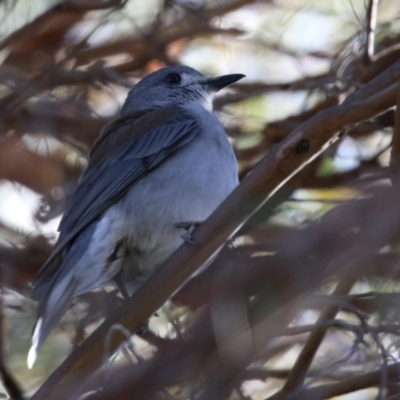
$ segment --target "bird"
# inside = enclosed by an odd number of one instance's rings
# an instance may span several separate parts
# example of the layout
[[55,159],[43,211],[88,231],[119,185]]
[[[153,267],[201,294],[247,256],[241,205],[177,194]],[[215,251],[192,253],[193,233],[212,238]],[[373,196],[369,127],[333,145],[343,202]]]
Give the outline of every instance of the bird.
[[244,74],[231,74],[219,76],[206,76],[191,67],[179,65],[162,68],[146,76],[130,90],[117,118],[105,126],[91,150],[87,167],[75,191],[69,200],[59,226],[59,236],[51,254],[38,273],[33,283],[32,298],[38,302],[36,322],[32,334],[32,344],[27,358],[28,368],[32,367],[45,340],[66,311],[75,297],[113,282],[117,283],[123,296],[128,296],[150,276],[152,272],[185,241],[191,242],[190,233],[196,225],[207,219],[238,184],[238,165],[232,146],[222,125],[212,110],[212,98],[217,91],[243,78]]

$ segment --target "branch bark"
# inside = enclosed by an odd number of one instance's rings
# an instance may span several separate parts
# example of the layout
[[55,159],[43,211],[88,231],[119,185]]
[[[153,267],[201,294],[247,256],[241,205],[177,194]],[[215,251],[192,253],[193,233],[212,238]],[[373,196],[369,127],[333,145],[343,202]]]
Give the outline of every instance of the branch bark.
[[[312,362],[324,338],[329,327],[322,325],[327,321],[333,319],[340,310],[340,306],[336,304],[332,304],[321,313],[316,323],[316,327],[309,336],[306,343],[297,359],[285,384],[281,391],[274,395],[271,399],[282,400],[288,398],[302,386],[306,377]],[[352,270],[350,273],[344,275],[337,285],[333,295],[347,295],[356,281],[355,275],[354,275]]]
[[[382,373],[382,369],[380,368],[376,370],[338,383],[322,385],[306,390],[296,397],[297,400],[316,400],[327,399],[364,389],[379,386]],[[387,373],[388,379],[393,379],[398,377],[400,373],[400,365],[398,362],[387,367]]]
[[375,27],[376,27],[377,14],[378,4],[379,0],[370,0],[367,8],[366,21],[366,37],[365,41],[366,41],[365,47],[364,58],[364,65],[369,65],[371,61],[374,54]]
[[[339,138],[338,132],[384,111],[395,104],[397,85],[390,85],[394,77],[385,85],[386,72],[361,91],[375,94],[367,98],[363,96],[361,100],[355,95],[343,104],[323,111],[297,128],[278,146],[271,150],[204,224],[199,227],[193,234],[195,245],[184,244],[136,291],[130,299],[126,300],[118,311],[104,322],[53,374],[31,399],[33,400],[60,399],[60,394],[68,393],[69,399],[74,397],[74,391],[80,389],[77,380],[93,373],[102,365],[105,339],[111,326],[117,323],[126,327],[132,332],[151,316],[175,292],[182,286],[199,267],[209,260],[242,225],[256,211],[281,187],[299,171]],[[125,338],[116,334],[110,344],[110,351],[115,351]],[[391,75],[400,74],[400,71],[394,71]],[[386,89],[378,91],[377,87]]]
[[399,80],[397,95],[396,107],[395,122],[392,141],[392,147],[391,154],[390,167],[392,178],[392,185],[399,185],[400,159],[400,82]]

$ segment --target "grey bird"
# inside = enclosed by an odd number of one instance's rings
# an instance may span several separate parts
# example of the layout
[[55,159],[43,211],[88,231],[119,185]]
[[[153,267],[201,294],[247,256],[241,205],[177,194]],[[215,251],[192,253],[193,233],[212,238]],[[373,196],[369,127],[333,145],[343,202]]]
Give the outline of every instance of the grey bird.
[[237,162],[232,147],[222,126],[212,111],[212,98],[214,93],[244,77],[241,73],[210,78],[187,66],[174,66],[161,69],[140,81],[129,93],[118,118],[106,126],[91,151],[89,163],[77,188],[70,200],[59,227],[60,234],[53,251],[35,279],[32,298],[38,301],[38,315],[32,337],[32,344],[28,357],[28,368],[32,367],[42,344],[70,305],[74,297],[117,280],[124,283],[130,293],[148,277],[154,270],[183,243],[185,229],[206,219],[238,184]]

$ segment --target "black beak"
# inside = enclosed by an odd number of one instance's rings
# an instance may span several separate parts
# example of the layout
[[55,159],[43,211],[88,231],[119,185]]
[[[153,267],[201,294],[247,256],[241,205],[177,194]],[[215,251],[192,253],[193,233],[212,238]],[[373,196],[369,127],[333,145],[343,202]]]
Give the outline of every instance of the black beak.
[[217,92],[218,91],[232,84],[245,77],[245,75],[241,74],[231,74],[229,75],[225,75],[209,79],[205,83],[209,91]]

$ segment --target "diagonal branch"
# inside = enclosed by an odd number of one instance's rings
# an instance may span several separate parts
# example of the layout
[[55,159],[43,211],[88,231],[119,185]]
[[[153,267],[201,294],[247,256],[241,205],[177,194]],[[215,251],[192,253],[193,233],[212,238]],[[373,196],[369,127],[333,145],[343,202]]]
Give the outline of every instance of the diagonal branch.
[[396,106],[395,123],[393,134],[391,155],[390,166],[393,186],[394,185],[398,184],[400,168],[400,81],[398,87]]
[[[382,368],[377,369],[377,370],[336,383],[317,386],[304,391],[295,398],[298,400],[314,400],[329,399],[331,398],[360,390],[379,386],[382,373]],[[398,377],[400,373],[400,364],[398,363],[387,366],[387,373],[388,379],[393,379]]]
[[366,31],[364,59],[363,60],[365,66],[370,64],[374,54],[375,29],[376,28],[378,4],[379,0],[369,0],[366,16]]
[[[373,92],[376,84],[385,89],[368,98],[358,101],[349,101],[341,105],[323,111],[297,128],[278,146],[271,150],[214,213],[192,234],[196,245],[184,244],[114,313],[60,366],[34,396],[31,400],[48,399],[60,399],[61,394],[69,392],[69,398],[74,398],[72,390],[79,390],[79,377],[83,380],[89,375],[101,367],[103,350],[106,336],[111,326],[117,323],[127,327],[132,332],[151,316],[168,298],[182,286],[199,267],[205,264],[243,224],[258,209],[285,183],[339,138],[338,132],[384,111],[395,103],[397,85],[383,84],[380,76],[371,82]],[[115,335],[110,345],[110,351],[115,351],[125,338]]]
[[[281,391],[273,396],[273,399],[280,400],[288,398],[302,386],[309,370],[312,362],[325,336],[329,326],[324,325],[325,322],[333,319],[340,310],[340,305],[336,304],[330,304],[320,315],[316,323],[316,327],[310,334],[304,347],[296,361],[286,382]],[[344,275],[337,285],[337,286],[332,295],[339,296],[347,295],[356,281],[356,276],[352,273]]]

